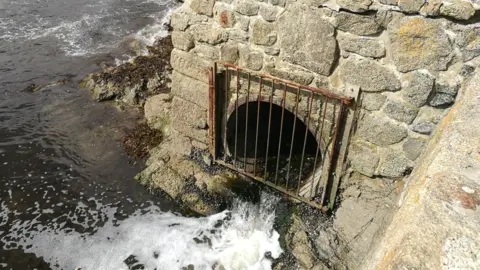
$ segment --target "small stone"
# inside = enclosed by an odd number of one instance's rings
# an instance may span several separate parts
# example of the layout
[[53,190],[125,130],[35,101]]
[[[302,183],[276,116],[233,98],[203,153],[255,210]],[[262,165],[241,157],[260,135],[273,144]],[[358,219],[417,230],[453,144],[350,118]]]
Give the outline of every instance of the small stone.
[[350,160],[351,165],[354,170],[363,174],[367,176],[372,177],[374,174],[380,160],[378,156],[377,150],[375,145],[373,145],[366,143],[359,142],[355,142],[349,149],[348,159]]
[[329,1],[327,0],[300,0],[298,1],[309,6],[316,7],[318,8],[319,7],[323,4]]
[[397,5],[397,4],[399,0],[379,0],[380,3],[388,5]]
[[355,12],[363,12],[368,10],[370,6],[374,2],[371,0],[337,0],[337,4],[341,7],[348,10]]
[[370,92],[389,91],[395,91],[401,89],[401,82],[391,70],[373,61],[365,60],[354,61],[352,60],[347,60],[345,64],[340,67],[340,76],[344,81],[360,87],[362,91]]
[[462,66],[461,70],[459,74],[464,77],[467,77],[471,75],[475,71],[475,67],[470,65],[465,64],[467,65]]
[[267,6],[261,6],[259,10],[259,13],[264,20],[270,22],[275,21],[277,17],[278,11],[279,10],[275,7]]
[[416,71],[406,75],[404,79],[408,80],[408,84],[402,92],[402,96],[404,100],[417,107],[421,107],[421,106],[425,105],[432,90],[434,85],[434,77],[428,74],[423,72]]
[[192,35],[188,33],[179,31],[173,31],[171,35],[173,46],[178,49],[185,51],[189,51],[191,49],[195,46],[194,43]]
[[420,10],[420,14],[424,16],[428,16],[435,17],[440,15],[440,8],[442,5],[442,0],[429,0],[424,4]]
[[256,51],[252,51],[248,53],[245,56],[241,57],[244,66],[245,66],[249,69],[257,71],[261,69],[263,66],[263,53]]
[[383,117],[379,117],[372,114],[366,114],[363,120],[359,126],[358,133],[359,137],[367,141],[375,144],[381,146],[386,146],[394,144],[399,142],[403,140],[408,135],[406,128],[399,124],[392,121],[387,118]]
[[396,66],[399,71],[404,72],[425,68],[435,70],[446,70],[453,56],[453,50],[446,32],[437,20],[427,19],[419,17],[406,17],[400,20],[399,25],[392,26],[389,30],[389,35],[392,48],[392,55]]
[[378,110],[382,107],[385,102],[387,98],[386,96],[381,94],[382,93],[371,93],[366,92],[362,93],[363,98],[362,99],[362,107],[366,109],[366,110],[373,111]]
[[237,13],[236,20],[236,28],[240,29],[244,31],[249,31],[250,22],[250,18],[246,16],[238,15]]
[[449,0],[444,2],[440,9],[440,14],[446,16],[451,17],[458,20],[467,20],[471,18],[475,13],[475,9],[472,4],[471,2],[460,0]]
[[418,113],[418,109],[413,107],[394,100],[389,100],[385,106],[383,110],[384,113],[391,118],[396,120],[402,122],[409,124],[413,122]]
[[275,56],[279,54],[280,53],[280,49],[279,48],[271,47],[266,47],[265,49],[264,47],[264,52],[268,55]]
[[441,93],[450,95],[454,98],[457,94],[460,88],[460,84],[458,81],[454,80],[451,80],[450,82],[441,79],[437,81],[436,86],[435,88],[437,93]]
[[421,7],[425,4],[425,0],[398,0],[398,4],[397,4],[402,10],[403,11],[407,13],[416,13],[420,11]]
[[213,7],[215,3],[215,0],[191,0],[190,3],[190,8],[194,11],[199,14],[207,15],[208,16],[212,16],[213,12]]
[[238,45],[236,44],[225,44],[221,49],[221,59],[226,62],[235,64],[239,58],[239,54]]
[[342,49],[348,52],[355,53],[367,57],[380,58],[385,56],[385,49],[383,43],[382,43],[376,39],[346,35],[337,37],[337,39],[341,48]]
[[375,17],[366,15],[359,15],[346,12],[340,12],[335,15],[336,26],[339,30],[362,36],[365,35],[373,35],[378,33],[382,31],[383,27],[375,22]]
[[434,107],[444,106],[448,106],[454,103],[456,98],[448,94],[440,93],[436,93],[434,97],[432,99],[429,104]]
[[384,158],[380,166],[379,167],[378,174],[382,176],[395,178],[397,177],[401,177],[405,176],[406,172],[413,167],[412,162],[408,159],[400,152],[394,152],[390,151]]
[[[236,22],[235,13],[232,11],[221,6],[217,5],[215,8],[215,17],[217,21],[222,27],[226,28],[230,28],[234,26]],[[219,6],[218,8],[216,7]]]
[[249,37],[248,33],[242,30],[238,29],[230,29],[228,32],[229,39],[232,41],[239,42],[247,42],[249,38]]
[[459,34],[457,35],[456,42],[461,49],[462,57],[463,61],[468,61],[480,55],[480,29],[477,25],[472,27],[466,27],[460,30]]
[[286,1],[287,0],[270,0],[270,2],[271,4],[276,6],[285,7]]
[[425,135],[429,135],[432,133],[436,126],[436,124],[431,122],[421,122],[423,123],[419,123],[412,126],[412,130],[415,132]]
[[207,153],[202,155],[203,161],[206,164],[204,165],[211,166],[213,162],[212,159],[211,155]]
[[413,161],[417,159],[418,157],[422,152],[425,146],[425,141],[421,139],[411,138],[410,137],[403,145],[403,149],[405,156],[409,159]]
[[275,28],[274,24],[262,21],[263,20],[256,20],[253,26],[252,33],[252,42],[255,44],[259,45],[270,46],[274,44],[277,40],[277,33],[275,32]]
[[259,5],[253,2],[249,1],[239,1],[239,2],[236,7],[236,12],[240,13],[241,14],[249,16],[253,16],[258,14],[259,6]]

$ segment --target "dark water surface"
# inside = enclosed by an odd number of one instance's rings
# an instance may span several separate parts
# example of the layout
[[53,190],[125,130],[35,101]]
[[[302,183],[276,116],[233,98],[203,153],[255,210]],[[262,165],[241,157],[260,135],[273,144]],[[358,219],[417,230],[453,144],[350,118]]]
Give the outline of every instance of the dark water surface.
[[[128,53],[122,44],[134,38],[140,39],[147,43],[163,33],[162,20],[173,4],[168,0],[147,1],[109,0],[100,1],[94,0],[0,0],[0,239],[0,269],[52,269],[64,267],[51,262],[49,266],[39,255],[47,254],[49,250],[42,250],[42,243],[30,243],[35,232],[50,231],[93,233],[105,223],[123,219],[135,212],[152,204],[163,210],[175,210],[176,207],[161,197],[151,195],[132,179],[143,165],[134,163],[124,153],[122,147],[117,141],[125,134],[124,130],[133,127],[139,115],[133,112],[121,112],[112,106],[93,102],[86,91],[77,87],[78,83],[86,74],[98,70],[102,61],[112,62]],[[48,87],[35,92],[24,90],[31,84],[42,85],[58,80],[66,80],[67,84]]]

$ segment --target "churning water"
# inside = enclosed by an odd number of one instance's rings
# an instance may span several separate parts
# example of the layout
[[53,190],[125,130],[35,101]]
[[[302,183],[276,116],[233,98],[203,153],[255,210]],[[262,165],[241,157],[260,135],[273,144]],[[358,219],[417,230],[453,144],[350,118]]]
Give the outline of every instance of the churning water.
[[[79,81],[87,74],[98,70],[102,62],[114,63],[132,56],[132,42],[138,45],[135,53],[142,53],[140,44],[150,44],[157,38],[167,34],[164,24],[175,4],[172,0],[0,0],[0,186],[0,269],[143,269],[174,270],[194,266],[196,270],[222,266],[226,269],[271,269],[270,259],[279,256],[278,234],[273,230],[275,200],[267,196],[263,198],[262,207],[239,202],[231,209],[213,216],[200,218],[184,217],[178,214],[180,207],[163,196],[153,196],[132,179],[140,171],[143,165],[128,158],[117,141],[132,127],[140,116],[132,112],[121,112],[109,105],[93,102],[86,91],[77,87]],[[60,80],[67,83],[49,86],[33,93],[25,90],[30,84],[43,85]]]

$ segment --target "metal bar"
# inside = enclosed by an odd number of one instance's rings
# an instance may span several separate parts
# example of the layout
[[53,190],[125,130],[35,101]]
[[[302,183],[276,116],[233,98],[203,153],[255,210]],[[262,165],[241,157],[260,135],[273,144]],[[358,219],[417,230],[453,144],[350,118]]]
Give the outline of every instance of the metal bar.
[[277,161],[275,173],[275,184],[278,184],[278,173],[280,161],[280,157],[282,138],[283,128],[284,116],[286,100],[287,85],[285,83],[284,86],[284,90],[282,102],[282,110],[280,127],[280,131],[278,147],[277,156]]
[[209,128],[208,132],[209,136],[209,151],[212,156],[215,160],[215,138],[214,134],[215,130],[214,125],[215,117],[214,119],[215,100],[215,96],[214,81],[213,83],[214,77],[214,71],[216,64],[217,63],[215,63],[213,68],[209,69],[208,79],[209,83],[209,91],[208,100],[209,98],[208,107],[208,122]]
[[[270,141],[271,125],[272,111],[273,101],[275,90],[275,81],[272,81],[272,92],[270,98],[269,118],[268,124],[267,143],[266,147],[265,166],[265,178],[268,178],[268,163],[269,145]],[[265,182],[267,182],[267,179],[265,179]]]
[[[256,72],[252,71],[248,71],[248,72],[257,74],[261,77],[264,78],[268,78],[276,81],[282,83],[289,85],[293,87],[300,87],[304,89],[312,91],[323,95],[324,96],[334,99],[342,100],[347,105],[351,103],[353,99],[354,98],[346,96],[335,94],[323,89],[311,87],[309,86],[304,86],[294,82],[286,80],[266,74]],[[230,67],[235,69],[239,69],[239,67],[235,65],[230,63],[226,63],[219,61],[216,62],[220,63],[226,67]]]
[[234,155],[234,165],[236,168],[237,154],[238,135],[238,107],[239,89],[239,70],[237,69],[236,89],[236,93],[235,112],[235,117],[236,115],[235,124],[235,136]]
[[254,175],[256,175],[257,155],[258,145],[259,127],[259,122],[260,110],[261,98],[260,100],[262,89],[262,85],[263,79],[260,77],[259,76],[260,81],[259,88],[259,92],[257,96],[257,111],[256,130],[255,148],[254,161],[254,167],[253,172],[254,170]]
[[245,125],[244,152],[244,169],[246,170],[247,165],[246,162],[247,150],[246,152],[247,147],[248,131],[248,127],[249,109],[249,105],[250,99],[249,101],[250,89],[250,74],[249,72],[247,76],[248,78],[247,94],[246,109],[246,115],[245,117],[246,121]]
[[324,189],[321,200],[322,205],[325,205],[326,189],[327,189],[334,162],[333,158],[335,153],[336,147],[337,137],[340,127],[340,123],[343,112],[343,108],[344,104],[342,101],[340,104],[339,112],[337,118],[336,125],[333,138],[331,151],[330,156],[328,171],[328,177],[325,179],[327,180],[324,186]]
[[[304,138],[304,142],[302,151],[302,155],[300,165],[300,169],[299,174],[297,191],[296,193],[298,194],[300,190],[300,184],[302,179],[303,165],[305,153],[305,150],[308,137],[309,128],[311,113],[313,98],[313,92],[310,93],[309,100],[310,102],[306,104],[309,104],[308,108],[307,125]],[[312,176],[312,188],[313,190],[313,185],[314,179]]]
[[[320,125],[319,123],[320,129],[320,136],[316,138],[318,138],[317,148],[315,157],[314,162],[313,174],[312,185],[315,180],[316,172],[316,168],[318,157],[318,153],[319,153],[322,140],[324,124],[325,120],[326,113],[326,109],[328,104],[328,97],[324,97],[323,106],[323,114],[320,118],[319,116],[319,122],[322,117],[322,120]],[[318,192],[318,188],[317,187],[317,192],[316,191],[314,195],[311,194],[311,198],[313,198],[316,194]],[[316,135],[317,136],[318,134],[318,130],[317,128]],[[322,154],[322,160],[324,159]]]
[[229,72],[228,67],[225,67],[225,89],[224,116],[224,128],[223,126],[224,132],[224,136],[223,140],[224,148],[224,161],[228,160],[227,159],[227,151],[228,147],[227,140],[227,132],[228,118],[228,114],[227,109],[228,111],[229,93]]
[[291,142],[289,155],[288,162],[287,170],[286,183],[286,189],[288,189],[289,176],[290,172],[291,164],[291,160],[295,135],[296,124],[298,113],[298,104],[300,91],[300,87],[298,87],[297,90],[296,100],[295,105],[296,106],[295,113],[294,122],[292,132],[292,137]]

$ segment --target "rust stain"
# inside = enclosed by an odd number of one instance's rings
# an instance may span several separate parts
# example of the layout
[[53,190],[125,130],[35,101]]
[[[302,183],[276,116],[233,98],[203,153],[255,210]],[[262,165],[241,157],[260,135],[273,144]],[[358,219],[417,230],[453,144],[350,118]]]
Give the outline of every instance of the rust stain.
[[228,12],[226,11],[222,11],[224,12],[221,12],[219,21],[221,25],[226,26],[229,24],[229,19]]

